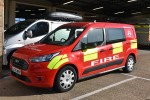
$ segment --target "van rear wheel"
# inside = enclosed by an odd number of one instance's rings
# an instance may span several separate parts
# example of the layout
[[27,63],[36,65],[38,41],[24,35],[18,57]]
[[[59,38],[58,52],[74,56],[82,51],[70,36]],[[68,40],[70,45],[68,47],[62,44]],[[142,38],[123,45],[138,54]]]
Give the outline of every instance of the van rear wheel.
[[131,55],[129,55],[126,62],[125,67],[124,66],[123,71],[129,73],[133,71],[134,69],[135,60],[133,56]]
[[69,66],[66,66],[60,70],[57,75],[55,81],[54,87],[55,91],[60,92],[66,92],[70,90],[74,87],[75,84],[77,79],[77,75],[76,71],[73,67]]

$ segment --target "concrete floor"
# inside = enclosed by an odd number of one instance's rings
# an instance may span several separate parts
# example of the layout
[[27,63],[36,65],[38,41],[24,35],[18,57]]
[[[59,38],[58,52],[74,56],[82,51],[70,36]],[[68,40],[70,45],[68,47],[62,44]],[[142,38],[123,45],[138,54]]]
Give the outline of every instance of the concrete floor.
[[150,63],[149,65],[150,59],[150,50],[139,50],[139,54],[138,61],[133,72],[129,74],[123,73],[116,71],[101,75],[96,76],[92,78],[80,81],[81,82],[76,83],[75,87],[70,91],[65,93],[56,93],[50,89],[35,88],[26,86],[16,81],[10,77],[5,77],[0,79],[0,100],[29,100],[27,99],[34,100],[69,100],[67,99],[77,100],[81,99],[86,100],[150,100]]

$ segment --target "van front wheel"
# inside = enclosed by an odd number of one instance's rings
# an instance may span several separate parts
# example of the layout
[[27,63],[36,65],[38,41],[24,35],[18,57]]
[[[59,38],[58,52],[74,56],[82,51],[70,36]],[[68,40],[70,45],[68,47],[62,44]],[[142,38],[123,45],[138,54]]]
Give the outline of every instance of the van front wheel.
[[76,71],[73,67],[69,66],[66,66],[60,70],[57,75],[55,80],[54,89],[59,92],[66,92],[70,90],[74,87],[75,84],[77,79],[77,75]]
[[124,66],[123,71],[128,73],[133,71],[134,67],[135,61],[134,57],[131,55],[129,55],[127,59],[125,67]]

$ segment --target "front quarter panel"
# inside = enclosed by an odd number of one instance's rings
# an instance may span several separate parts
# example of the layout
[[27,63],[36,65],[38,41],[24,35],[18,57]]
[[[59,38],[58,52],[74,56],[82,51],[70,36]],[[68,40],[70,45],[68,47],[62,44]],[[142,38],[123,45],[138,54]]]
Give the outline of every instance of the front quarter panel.
[[8,58],[9,54],[13,52],[15,50],[19,48],[25,46],[22,44],[14,44],[4,47],[3,56],[3,65],[7,65],[8,63]]

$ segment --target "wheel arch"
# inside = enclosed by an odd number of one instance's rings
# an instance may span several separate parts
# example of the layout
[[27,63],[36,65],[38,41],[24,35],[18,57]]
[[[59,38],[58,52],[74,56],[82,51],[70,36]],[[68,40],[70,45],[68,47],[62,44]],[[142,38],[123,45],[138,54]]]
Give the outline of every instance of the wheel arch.
[[60,85],[58,85],[58,77],[60,74],[58,73],[62,70],[64,70],[62,69],[68,67],[69,69],[69,66],[72,70],[73,68],[76,73],[76,81],[74,81],[74,83],[69,89],[69,90],[72,89],[75,84],[78,80],[78,71],[75,65],[71,64],[67,64],[63,65],[61,68],[60,67],[56,73],[55,78],[54,76],[53,89],[57,89],[55,90],[59,92],[65,91],[69,91],[68,90],[64,90],[60,89]]
[[74,68],[77,74],[77,81],[79,76],[79,70],[78,72],[77,66],[76,66],[73,64],[66,64],[64,65],[60,68],[59,69],[56,73],[54,80],[55,81],[57,76],[61,69],[65,67],[66,66],[70,66]]
[[12,50],[10,53],[9,53],[7,57],[7,60],[8,62],[13,54],[17,49]]
[[130,55],[134,57],[135,61],[136,64],[137,60],[135,53],[134,55],[134,53],[130,53],[128,56],[129,58]]

